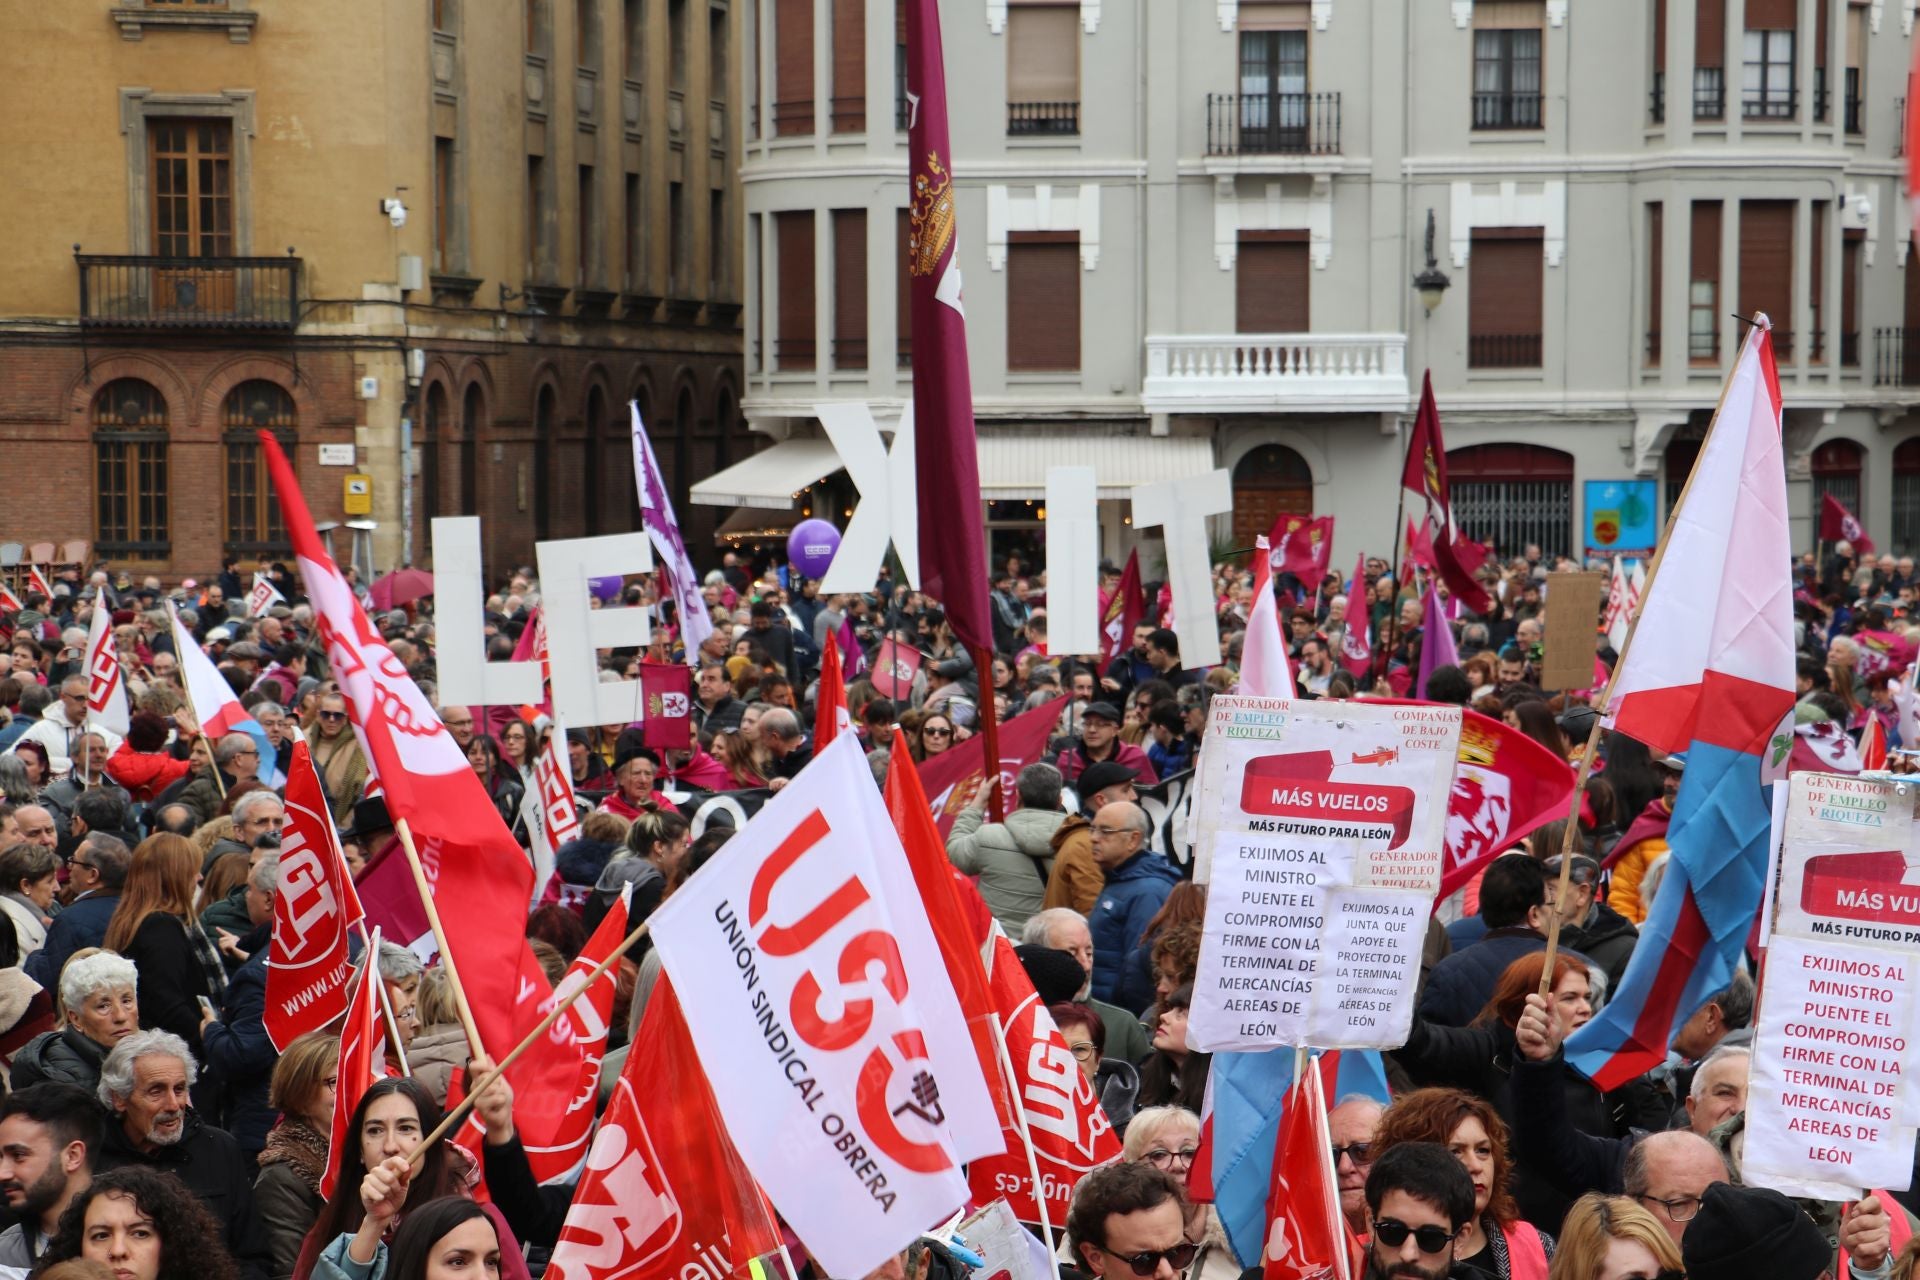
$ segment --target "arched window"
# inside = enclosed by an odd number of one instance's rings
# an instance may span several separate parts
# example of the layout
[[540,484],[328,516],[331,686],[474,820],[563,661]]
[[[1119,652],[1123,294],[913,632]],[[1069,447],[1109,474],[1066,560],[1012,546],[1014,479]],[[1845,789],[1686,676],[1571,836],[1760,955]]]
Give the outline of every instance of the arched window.
[[1846,439],[1835,439],[1820,445],[1813,452],[1810,462],[1812,477],[1812,507],[1816,520],[1824,505],[1824,499],[1830,495],[1851,511],[1865,527],[1869,517],[1863,505],[1862,476],[1863,451],[1857,443]]
[[458,460],[460,487],[455,509],[458,514],[482,515],[478,479],[478,439],[485,416],[485,399],[480,383],[474,382],[469,385],[464,395],[458,447]]
[[1893,452],[1893,540],[1896,552],[1903,555],[1912,554],[1920,547],[1920,435],[1903,441]]
[[1528,545],[1538,545],[1548,559],[1573,553],[1573,461],[1570,454],[1538,446],[1515,444],[1490,444],[1448,451],[1452,511],[1456,522],[1469,539],[1491,546],[1501,556],[1519,555]]
[[672,472],[666,479],[668,494],[677,515],[684,520],[684,514],[689,508],[688,488],[691,482],[689,454],[691,437],[695,429],[695,415],[693,394],[690,386],[683,386],[676,398],[673,427],[674,433]]
[[605,392],[596,384],[589,389],[584,430],[577,446],[580,462],[579,474],[580,488],[585,501],[584,524],[585,532],[590,535],[602,533],[602,491],[604,478],[595,474],[593,463],[594,453],[604,432],[604,420],[608,417]]
[[534,535],[537,542],[551,537],[551,451],[554,446],[555,412],[555,393],[549,384],[541,388],[536,401],[533,448],[533,479]]
[[737,402],[732,388],[724,382],[717,392],[714,422],[717,438],[716,442],[715,471],[725,469],[731,462],[731,438],[736,429],[737,411]]
[[137,378],[122,378],[107,384],[95,399],[93,413],[97,498],[96,550],[104,556],[138,559],[165,559],[170,553],[168,478],[168,409],[159,389]]
[[1313,513],[1313,481],[1310,467],[1298,452],[1284,445],[1270,444],[1258,447],[1243,457],[1233,470],[1233,535],[1235,548],[1252,548],[1257,537],[1267,535],[1282,514],[1309,515]]
[[292,459],[297,419],[292,397],[279,385],[265,380],[248,380],[230,390],[223,406],[223,434],[226,480],[226,548],[229,554],[243,557],[290,550],[278,499],[270,482],[256,431],[272,430]]
[[448,427],[448,396],[443,384],[436,382],[428,388],[420,432],[417,441],[421,462],[420,514],[423,525],[438,515],[444,514],[441,505],[441,441]]

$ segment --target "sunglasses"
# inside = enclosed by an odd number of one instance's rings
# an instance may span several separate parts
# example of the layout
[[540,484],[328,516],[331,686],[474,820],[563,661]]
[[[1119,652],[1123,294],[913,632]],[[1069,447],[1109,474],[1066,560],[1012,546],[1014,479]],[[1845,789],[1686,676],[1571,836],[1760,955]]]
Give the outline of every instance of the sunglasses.
[[346,712],[336,712],[322,711],[317,714],[319,719],[331,722],[336,721],[343,721],[348,718]]
[[1100,1246],[1102,1252],[1126,1264],[1136,1277],[1150,1277],[1156,1274],[1162,1258],[1177,1271],[1184,1271],[1193,1261],[1198,1252],[1199,1246],[1189,1242],[1184,1242],[1169,1249],[1144,1251],[1133,1255],[1122,1255]]
[[1414,1228],[1393,1219],[1376,1219],[1372,1224],[1375,1236],[1382,1244],[1391,1249],[1400,1248],[1411,1234],[1414,1238],[1422,1252],[1428,1254],[1439,1254],[1455,1238],[1456,1232],[1434,1225],[1430,1225]]
[[1365,1164],[1368,1160],[1371,1144],[1367,1142],[1356,1142],[1345,1146],[1335,1145],[1330,1147],[1334,1163],[1336,1167],[1343,1155],[1349,1157],[1357,1165]]
[[922,729],[923,736],[932,736],[949,737],[953,734],[953,729],[933,726]]

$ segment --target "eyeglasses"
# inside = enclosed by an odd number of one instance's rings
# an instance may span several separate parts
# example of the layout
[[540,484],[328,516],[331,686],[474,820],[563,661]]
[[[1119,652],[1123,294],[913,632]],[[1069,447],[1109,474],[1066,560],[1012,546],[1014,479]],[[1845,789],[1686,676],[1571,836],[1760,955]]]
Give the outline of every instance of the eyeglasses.
[[[347,714],[344,712],[326,711],[323,710],[318,713],[318,718],[330,722],[347,720]],[[461,727],[449,723],[448,727]]]
[[1427,1225],[1416,1228],[1392,1219],[1375,1219],[1372,1224],[1375,1237],[1388,1248],[1395,1249],[1401,1247],[1410,1235],[1414,1238],[1422,1252],[1428,1254],[1437,1254],[1446,1248],[1455,1237],[1455,1232],[1436,1225]]
[[97,870],[94,864],[80,860],[77,856],[69,860],[69,866],[73,868],[80,868]]
[[1092,824],[1090,828],[1092,834],[1106,836],[1114,836],[1127,834],[1131,832],[1132,828],[1124,826],[1120,827],[1107,827],[1096,824]]
[[1097,1054],[1096,1046],[1089,1040],[1069,1043],[1070,1051],[1075,1059],[1083,1063],[1093,1059]]
[[1330,1147],[1334,1163],[1336,1167],[1343,1156],[1350,1158],[1356,1166],[1364,1164],[1368,1161],[1371,1142],[1355,1142],[1345,1146],[1335,1145]]
[[1636,1197],[1640,1201],[1653,1203],[1662,1207],[1671,1221],[1678,1223],[1689,1221],[1696,1215],[1702,1203],[1699,1197],[1688,1196],[1671,1199],[1664,1199],[1643,1194]]
[[250,748],[245,750],[234,752],[234,758],[245,756],[259,757],[259,752],[255,749]]
[[1184,1271],[1193,1261],[1198,1252],[1199,1246],[1190,1242],[1184,1242],[1165,1250],[1151,1250],[1131,1255],[1123,1255],[1098,1245],[1102,1252],[1126,1264],[1135,1276],[1150,1277],[1156,1274],[1162,1258],[1177,1271]]
[[1198,1146],[1185,1146],[1176,1151],[1163,1148],[1153,1148],[1144,1153],[1142,1160],[1156,1169],[1167,1170],[1177,1161],[1187,1166],[1191,1166],[1197,1154]]

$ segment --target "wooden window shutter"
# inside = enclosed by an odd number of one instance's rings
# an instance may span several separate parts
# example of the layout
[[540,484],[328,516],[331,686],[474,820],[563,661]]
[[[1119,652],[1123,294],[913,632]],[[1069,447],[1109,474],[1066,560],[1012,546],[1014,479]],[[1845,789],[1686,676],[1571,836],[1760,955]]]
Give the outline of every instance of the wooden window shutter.
[[1079,102],[1079,9],[1077,4],[1020,6],[1010,9],[1008,16],[1008,65],[1007,102]]
[[867,261],[867,215],[864,209],[832,210],[834,293],[834,368],[851,370],[866,369],[868,364]]
[[1509,336],[1538,336],[1541,332],[1543,284],[1543,240],[1540,228],[1479,230],[1473,234],[1469,292],[1469,330],[1472,335]]
[[1746,0],[1745,13],[1745,22],[1747,30],[1791,30],[1796,27],[1797,11],[1797,0]]
[[1077,372],[1080,368],[1080,269],[1077,233],[1014,233],[1010,238],[1007,257],[1007,369],[1017,372]]
[[[1865,47],[1867,10],[1851,6],[1846,12],[1846,66],[1856,69],[1862,67]],[[1823,22],[1819,25],[1824,29],[1827,24]]]
[[774,119],[776,135],[804,135],[813,133],[814,99],[814,17],[812,0],[776,0],[774,41],[776,49]]
[[1241,32],[1285,30],[1307,30],[1309,23],[1309,7],[1305,0],[1266,0],[1259,2],[1244,0],[1239,7],[1237,18],[1237,30]]
[[1473,10],[1473,21],[1475,29],[1511,29],[1540,28],[1545,26],[1545,0],[1476,0]]
[[[1814,63],[1817,73],[1828,66],[1829,34],[1829,23],[1824,20],[1816,20],[1814,24],[1815,52]],[[1819,19],[1824,19],[1824,15],[1818,15]]]
[[1859,294],[1861,253],[1864,243],[1864,230],[1848,230],[1843,242],[1841,316],[1841,342],[1843,363],[1857,364],[1860,327]]
[[809,370],[816,368],[814,211],[808,210],[776,212],[775,216],[777,265],[778,313],[776,344],[776,367],[782,371]]
[[863,0],[833,0],[832,21],[832,74],[831,131],[835,133],[865,131],[865,5]]
[[[1826,253],[1825,255],[1827,209],[1823,201],[1813,201],[1811,207],[1810,250],[1810,303],[1812,334],[1809,352],[1812,359],[1819,362],[1825,358],[1823,341],[1831,327],[1831,318],[1824,315]],[[1776,319],[1776,326],[1792,327],[1784,321]]]
[[1748,318],[1756,311],[1765,311],[1774,322],[1776,351],[1783,359],[1788,353],[1790,344],[1781,342],[1783,330],[1789,338],[1792,324],[1792,276],[1794,264],[1794,203],[1790,201],[1741,201],[1740,206],[1740,258],[1738,266],[1738,312]]
[[1668,0],[1655,0],[1654,6],[1653,53],[1653,66],[1655,71],[1664,71],[1666,62],[1668,7]]
[[1725,46],[1725,17],[1724,0],[1696,0],[1695,66],[1705,68],[1718,68],[1724,66]]
[[1691,208],[1690,247],[1690,279],[1694,281],[1708,281],[1718,284],[1721,278],[1721,231],[1722,203],[1718,201],[1694,201]]
[[1242,233],[1240,237],[1236,262],[1236,332],[1249,334],[1304,333],[1311,331],[1309,304],[1310,280],[1309,245],[1303,232]]
[[1664,258],[1663,247],[1664,207],[1662,202],[1652,202],[1647,205],[1648,229],[1648,302],[1647,323],[1648,335],[1647,364],[1658,365],[1661,358],[1662,316],[1663,296],[1662,285]]
[[910,232],[910,215],[907,209],[899,209],[896,214],[896,246],[894,258],[896,281],[896,308],[897,322],[896,359],[898,367],[909,367],[911,363],[912,339],[911,279],[908,263]]

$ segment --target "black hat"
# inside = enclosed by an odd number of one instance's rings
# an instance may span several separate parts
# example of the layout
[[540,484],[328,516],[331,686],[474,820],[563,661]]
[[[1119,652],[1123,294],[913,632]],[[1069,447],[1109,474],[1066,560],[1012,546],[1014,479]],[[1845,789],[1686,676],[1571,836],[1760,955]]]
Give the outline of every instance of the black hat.
[[1087,981],[1087,972],[1070,952],[1038,945],[1023,944],[1015,947],[1015,952],[1042,1002],[1049,1005],[1073,1000]]
[[383,795],[372,795],[358,800],[353,807],[349,825],[339,831],[339,835],[344,839],[357,839],[395,829]]
[[1689,1280],[1719,1280],[1724,1276],[1743,1280],[1763,1275],[1772,1280],[1816,1280],[1833,1265],[1833,1250],[1814,1221],[1794,1202],[1773,1189],[1716,1183],[1705,1188],[1700,1207],[1687,1229],[1682,1245],[1685,1268]]
[[1598,717],[1598,713],[1589,705],[1576,705],[1564,711],[1558,719],[1558,724],[1564,734],[1577,745],[1583,745],[1590,736],[1594,722]]
[[1081,772],[1076,784],[1076,791],[1083,801],[1100,791],[1118,784],[1131,781],[1138,777],[1138,771],[1111,761],[1094,763]]
[[1122,717],[1120,713],[1111,703],[1104,701],[1096,701],[1089,704],[1081,713],[1083,719],[1092,718],[1100,718],[1115,724],[1121,723]]

